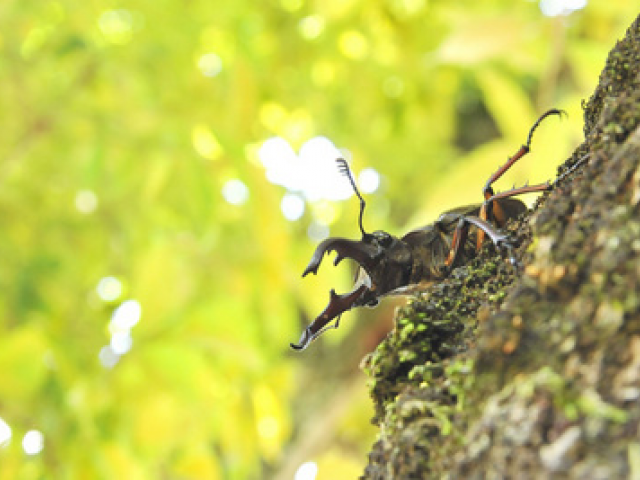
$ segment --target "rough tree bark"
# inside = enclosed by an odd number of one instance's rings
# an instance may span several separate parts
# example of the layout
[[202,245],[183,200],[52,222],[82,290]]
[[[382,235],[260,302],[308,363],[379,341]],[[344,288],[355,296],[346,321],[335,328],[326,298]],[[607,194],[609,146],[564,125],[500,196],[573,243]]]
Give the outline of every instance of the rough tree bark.
[[508,228],[521,244],[519,252],[525,267],[517,273],[488,247],[468,266],[456,269],[448,279],[416,297],[396,315],[396,327],[380,346],[364,360],[381,434],[371,453],[363,479],[478,478],[568,478],[583,479],[640,478],[640,16],[610,53],[594,94],[584,105],[585,140],[559,170],[561,174],[585,159],[539,202],[534,212]]

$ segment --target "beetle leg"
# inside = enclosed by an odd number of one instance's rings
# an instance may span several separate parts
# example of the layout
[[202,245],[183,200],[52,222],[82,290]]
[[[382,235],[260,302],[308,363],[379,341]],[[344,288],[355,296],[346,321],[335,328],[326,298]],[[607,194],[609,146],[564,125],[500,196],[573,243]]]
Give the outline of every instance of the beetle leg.
[[468,231],[470,226],[469,222],[465,221],[466,217],[461,217],[454,232],[453,232],[451,245],[449,253],[445,261],[446,268],[452,269],[456,266],[456,262],[468,236]]
[[[498,193],[493,195],[483,202],[478,216],[485,221],[490,221],[492,217],[498,226],[503,226],[505,219],[499,217],[502,212],[499,200],[527,193],[543,192],[550,190],[579,167],[583,162],[589,158],[590,154],[585,154],[573,165],[557,178],[553,185],[549,182],[537,185],[525,186]],[[477,236],[477,250],[480,249],[484,240],[485,230],[479,229]]]
[[529,152],[533,134],[542,121],[548,116],[555,114],[561,116],[567,113],[562,110],[556,109],[550,109],[539,117],[530,130],[525,144],[521,146],[519,150],[514,155],[508,159],[506,163],[499,168],[487,181],[483,189],[483,193],[486,200],[495,195],[491,185],[496,182],[513,164]]
[[[479,218],[488,222],[493,219],[498,226],[503,226],[506,221],[504,217],[500,218],[499,214],[502,214],[502,209],[495,209],[500,206],[499,200],[527,193],[542,192],[552,189],[552,185],[549,182],[537,185],[529,185],[513,189],[493,195],[482,204],[479,214]],[[480,228],[477,235],[477,251],[481,248],[484,241],[485,231]]]
[[[526,143],[522,145],[518,151],[488,179],[483,189],[483,195],[485,199],[480,211],[480,218],[487,221],[495,221],[498,226],[502,226],[506,220],[506,215],[498,200],[502,198],[506,198],[525,193],[542,191],[550,189],[549,184],[522,187],[497,194],[493,190],[492,185],[521,158],[529,152],[533,135],[536,129],[545,118],[551,115],[556,115],[561,116],[566,113],[562,110],[556,109],[550,109],[539,117],[530,129]],[[479,228],[477,239],[477,249],[480,249],[484,241],[485,231]]]
[[513,253],[513,247],[508,240],[506,235],[502,233],[496,228],[484,219],[473,216],[462,216],[453,234],[452,242],[450,252],[444,264],[451,269],[456,266],[456,262],[468,236],[468,230],[472,224],[478,229],[478,236],[481,232],[487,235],[498,249],[505,249],[508,254],[511,265],[517,265],[517,261]]
[[587,153],[577,160],[573,165],[560,175],[557,178],[553,185],[554,188],[568,176],[572,173],[584,162],[590,157],[590,153]]

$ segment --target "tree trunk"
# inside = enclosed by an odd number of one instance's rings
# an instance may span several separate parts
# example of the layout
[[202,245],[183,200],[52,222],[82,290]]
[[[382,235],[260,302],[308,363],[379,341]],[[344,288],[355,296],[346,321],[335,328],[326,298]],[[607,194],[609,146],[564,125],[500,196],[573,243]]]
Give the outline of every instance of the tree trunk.
[[525,266],[517,272],[489,247],[468,265],[454,270],[447,280],[425,291],[397,313],[395,328],[379,347],[365,359],[364,366],[371,378],[371,391],[381,432],[371,454],[363,479],[477,478],[568,478],[585,479],[640,478],[640,16],[610,53],[594,94],[584,105],[586,139],[560,169],[561,178],[541,200],[533,213],[507,228],[520,244],[518,252]]

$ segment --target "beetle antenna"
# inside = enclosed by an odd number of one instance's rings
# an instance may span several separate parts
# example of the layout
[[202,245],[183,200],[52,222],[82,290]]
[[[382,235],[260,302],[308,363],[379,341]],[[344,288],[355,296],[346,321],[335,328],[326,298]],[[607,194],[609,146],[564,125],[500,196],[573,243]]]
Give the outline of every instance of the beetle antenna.
[[339,171],[347,177],[356,195],[359,199],[360,203],[359,222],[359,227],[364,238],[368,235],[365,231],[363,225],[363,215],[366,203],[359,191],[357,187],[351,171],[345,159],[339,158],[335,161],[337,162]]

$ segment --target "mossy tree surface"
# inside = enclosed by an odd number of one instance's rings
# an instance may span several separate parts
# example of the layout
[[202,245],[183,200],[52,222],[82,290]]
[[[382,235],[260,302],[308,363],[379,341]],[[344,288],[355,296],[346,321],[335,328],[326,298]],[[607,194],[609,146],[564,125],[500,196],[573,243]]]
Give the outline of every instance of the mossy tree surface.
[[365,361],[381,434],[370,455],[364,478],[636,478],[640,473],[640,139],[640,16],[610,53],[594,94],[585,104],[585,140],[559,170],[560,175],[577,165],[544,196],[533,213],[507,227],[518,242],[524,269],[516,273],[489,247],[471,263],[454,271],[450,278],[414,298],[408,306],[398,312],[394,331]]

